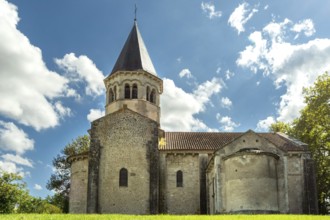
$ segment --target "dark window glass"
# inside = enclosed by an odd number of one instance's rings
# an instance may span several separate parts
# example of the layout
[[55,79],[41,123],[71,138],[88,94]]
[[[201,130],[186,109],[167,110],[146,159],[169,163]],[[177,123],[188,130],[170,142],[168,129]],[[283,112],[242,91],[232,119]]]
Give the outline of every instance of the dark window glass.
[[155,89],[153,89],[150,95],[150,102],[155,103],[156,103],[156,98]]
[[123,168],[122,168],[119,173],[119,186],[123,187],[127,187],[128,185],[128,173],[127,169]]
[[136,84],[133,84],[132,97],[132,99],[137,99],[138,97],[138,88]]
[[177,170],[176,177],[176,181],[177,187],[183,187],[183,174],[181,170],[179,170],[178,172]]
[[125,84],[125,99],[130,99],[131,98],[130,95],[130,85],[129,84]]
[[146,100],[149,101],[150,101],[150,90],[149,86],[147,86],[146,93]]
[[114,100],[114,94],[112,89],[110,89],[109,94],[109,103],[113,102]]

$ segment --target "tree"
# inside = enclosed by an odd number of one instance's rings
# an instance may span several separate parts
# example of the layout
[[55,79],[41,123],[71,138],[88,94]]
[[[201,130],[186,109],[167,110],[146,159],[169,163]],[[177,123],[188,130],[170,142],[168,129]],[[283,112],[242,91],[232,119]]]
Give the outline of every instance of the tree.
[[280,132],[290,135],[292,132],[292,127],[289,123],[279,122],[275,122],[277,123],[273,123],[270,127],[270,131],[273,132]]
[[22,201],[22,198],[28,194],[27,190],[26,189],[26,184],[22,181],[22,177],[17,174],[13,173],[10,173],[2,172],[0,178],[0,213],[13,213],[17,207]]
[[289,124],[278,122],[271,126],[271,131],[281,131],[304,142],[308,145],[315,163],[317,175],[317,183],[319,206],[320,213],[325,214],[330,211],[326,208],[330,206],[330,77],[327,72],[318,77],[318,78],[312,87],[304,89],[304,94],[306,106],[301,112],[300,118],[295,119],[293,123]]
[[308,144],[314,160],[315,160],[317,175],[317,182],[319,202],[319,208],[321,213],[327,213],[327,207],[330,203],[330,77],[328,73],[325,73],[318,78],[312,87],[304,90],[306,107],[301,111],[301,115],[293,123],[295,137]]
[[26,190],[26,185],[21,176],[15,173],[0,172],[0,214],[7,213],[59,213],[62,211],[57,207],[50,204],[46,201],[40,198],[36,198],[30,195],[27,189]]
[[40,198],[36,198],[29,195],[23,197],[24,201],[21,202],[16,211],[18,213],[45,213],[49,214],[58,213],[62,213],[61,209],[58,207],[49,203],[48,201]]
[[85,152],[89,150],[89,146],[90,140],[88,135],[78,137],[70,143],[65,146],[61,153],[56,156],[53,160],[53,165],[55,169],[55,173],[51,175],[50,179],[47,184],[47,189],[56,191],[55,192],[54,196],[47,198],[48,202],[61,208],[64,213],[67,213],[69,210],[69,202],[70,180],[70,165],[67,161],[67,157],[75,155]]

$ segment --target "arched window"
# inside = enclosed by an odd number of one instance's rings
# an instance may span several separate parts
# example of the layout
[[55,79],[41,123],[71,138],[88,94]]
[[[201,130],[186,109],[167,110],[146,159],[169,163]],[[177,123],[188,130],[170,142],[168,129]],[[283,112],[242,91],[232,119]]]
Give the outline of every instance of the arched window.
[[125,84],[125,99],[130,99],[131,98],[130,93],[130,85],[129,84]]
[[137,99],[138,97],[138,89],[137,84],[133,84],[132,95],[132,99]]
[[109,103],[110,103],[114,101],[114,94],[112,89],[110,87],[109,96]]
[[156,93],[154,88],[151,92],[150,97],[150,102],[155,103],[156,103]]
[[179,170],[178,172],[177,170],[176,177],[176,186],[179,187],[183,187],[183,174],[181,170]]
[[147,86],[146,91],[146,100],[149,101],[150,101],[150,90],[149,86]]
[[115,85],[114,87],[114,92],[113,90],[114,96],[114,101],[117,100],[117,89]]
[[122,187],[127,187],[128,185],[128,173],[127,169],[123,168],[121,170],[120,168],[119,177],[119,186]]

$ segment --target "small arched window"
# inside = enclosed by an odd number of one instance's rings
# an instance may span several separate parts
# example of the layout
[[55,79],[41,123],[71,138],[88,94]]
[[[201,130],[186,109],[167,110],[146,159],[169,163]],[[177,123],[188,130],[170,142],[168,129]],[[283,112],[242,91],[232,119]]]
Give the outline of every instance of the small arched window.
[[149,86],[147,86],[146,91],[146,100],[149,101],[150,101],[150,90]]
[[125,99],[130,99],[131,98],[130,93],[130,85],[129,84],[125,84]]
[[114,101],[117,100],[117,89],[115,85],[114,87],[114,91],[113,89],[114,97]]
[[132,99],[137,99],[138,97],[138,89],[137,84],[133,84],[132,95]]
[[110,103],[114,101],[114,94],[112,89],[110,87],[109,96],[109,103]]
[[127,169],[123,168],[121,170],[120,168],[119,177],[119,186],[122,187],[127,187],[128,185],[128,173]]
[[176,186],[179,187],[183,187],[183,173],[180,169],[178,172],[177,170],[176,177]]
[[156,93],[154,88],[151,92],[150,97],[150,102],[155,103],[156,103]]

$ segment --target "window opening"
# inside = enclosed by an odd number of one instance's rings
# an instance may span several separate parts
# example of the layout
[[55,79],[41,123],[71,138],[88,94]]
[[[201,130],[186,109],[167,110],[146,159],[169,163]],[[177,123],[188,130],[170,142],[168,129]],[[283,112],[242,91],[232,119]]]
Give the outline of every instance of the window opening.
[[114,100],[113,101],[117,100],[117,89],[115,85],[114,87],[114,91],[113,89],[114,96]]
[[114,94],[112,89],[110,87],[109,96],[109,103],[110,103],[114,101]]
[[137,99],[138,97],[138,89],[137,84],[133,84],[132,97],[132,99]]
[[155,89],[153,89],[150,95],[150,102],[155,103],[156,103]]
[[146,93],[146,100],[149,101],[150,101],[150,90],[149,86],[147,86]]
[[130,99],[131,98],[130,95],[130,85],[129,84],[125,84],[125,99]]
[[128,185],[128,173],[127,169],[123,168],[122,168],[119,173],[119,186],[123,187],[127,187]]
[[176,183],[177,187],[183,187],[183,173],[180,169],[178,172],[177,170],[176,177]]

